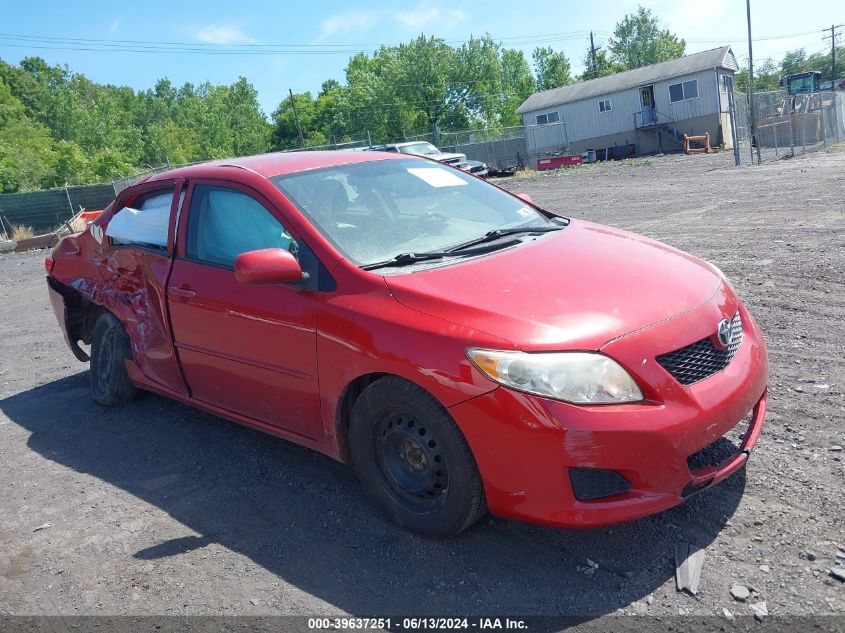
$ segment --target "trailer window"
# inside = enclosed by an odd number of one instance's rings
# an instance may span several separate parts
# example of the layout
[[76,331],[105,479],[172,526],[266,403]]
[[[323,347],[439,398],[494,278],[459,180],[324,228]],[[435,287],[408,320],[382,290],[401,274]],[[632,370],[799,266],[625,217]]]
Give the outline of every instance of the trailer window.
[[669,85],[669,90],[670,102],[674,103],[685,100],[693,99],[698,97],[698,87],[697,80],[691,80],[683,82]]
[[559,113],[556,111],[541,115],[537,115],[536,119],[537,125],[542,125],[559,122]]

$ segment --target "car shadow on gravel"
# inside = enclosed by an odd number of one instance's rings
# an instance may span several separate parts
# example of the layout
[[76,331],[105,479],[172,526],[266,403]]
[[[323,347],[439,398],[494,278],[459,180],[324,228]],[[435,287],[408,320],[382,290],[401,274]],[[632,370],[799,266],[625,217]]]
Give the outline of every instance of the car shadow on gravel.
[[[367,501],[350,469],[311,451],[150,394],[129,405],[110,409],[99,408],[87,395],[87,373],[83,372],[0,400],[0,409],[14,422],[31,432],[28,447],[46,458],[120,488],[157,507],[196,533],[165,541],[137,534],[138,551],[121,564],[168,559],[168,569],[179,568],[179,556],[214,542],[247,557],[285,581],[345,611],[358,615],[445,614],[534,614],[593,617],[612,612],[650,594],[674,575],[673,543],[684,539],[706,548],[738,506],[745,486],[744,470],[679,507],[656,516],[609,529],[573,530],[550,529],[488,518],[456,538],[439,541],[419,537],[392,525]],[[185,574],[207,575],[203,570],[185,564]],[[584,574],[588,558],[599,566]]]

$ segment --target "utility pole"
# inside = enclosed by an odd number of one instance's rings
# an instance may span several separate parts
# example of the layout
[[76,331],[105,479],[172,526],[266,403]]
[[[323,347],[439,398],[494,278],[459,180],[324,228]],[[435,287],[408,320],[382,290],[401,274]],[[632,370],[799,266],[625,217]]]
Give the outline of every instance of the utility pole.
[[841,33],[836,33],[836,29],[844,26],[841,24],[839,25],[833,25],[828,29],[823,29],[823,31],[830,31],[830,35],[823,38],[824,39],[831,39],[831,92],[835,89],[834,83],[837,78],[836,74],[836,37],[841,35]]
[[291,89],[289,89],[289,93],[292,107],[298,132],[301,147],[305,149],[305,143],[303,134],[297,112],[294,97]]
[[598,68],[597,63],[596,50],[593,37],[593,33],[591,30],[590,35],[590,39],[591,61],[593,78],[598,78]]
[[752,143],[751,152],[751,160],[753,165],[754,159],[754,146],[756,145],[758,166],[761,163],[759,143],[756,137],[756,118],[754,98],[754,88],[753,83],[754,79],[753,68],[753,56],[751,26],[750,0],[746,0],[747,16],[748,43],[749,59],[749,99],[750,115],[751,119],[750,124],[750,130]]

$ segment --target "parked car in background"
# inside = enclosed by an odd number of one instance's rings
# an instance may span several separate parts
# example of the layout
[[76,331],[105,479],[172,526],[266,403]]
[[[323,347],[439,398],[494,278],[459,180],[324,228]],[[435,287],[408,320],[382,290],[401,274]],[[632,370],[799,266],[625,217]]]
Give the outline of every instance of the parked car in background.
[[443,152],[433,144],[422,141],[413,141],[401,143],[385,144],[370,147],[369,150],[399,153],[411,155],[423,156],[461,169],[482,178],[487,176],[488,170],[486,164],[480,161],[468,160],[465,154]]
[[[560,215],[454,168],[404,153],[332,152],[271,153],[186,167],[155,175],[123,191],[83,233],[64,238],[45,261],[50,299],[69,346],[79,360],[90,361],[90,387],[93,400],[107,407],[131,401],[141,388],[318,450],[353,466],[365,490],[398,524],[431,536],[452,535],[470,526],[488,509],[493,515],[562,527],[595,527],[636,519],[671,507],[743,468],[761,432],[766,409],[768,361],[761,330],[718,267],[648,238]],[[120,432],[103,421],[103,433]]]
[[466,171],[478,177],[482,178],[486,178],[489,174],[489,170],[485,162],[470,159],[466,159],[467,167]]

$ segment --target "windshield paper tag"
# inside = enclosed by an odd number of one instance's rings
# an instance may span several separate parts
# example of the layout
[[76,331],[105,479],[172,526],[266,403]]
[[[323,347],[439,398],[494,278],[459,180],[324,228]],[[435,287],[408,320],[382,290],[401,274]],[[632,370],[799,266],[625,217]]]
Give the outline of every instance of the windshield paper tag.
[[467,183],[455,174],[444,168],[407,168],[408,172],[424,181],[431,186],[436,188],[445,187],[466,185]]

